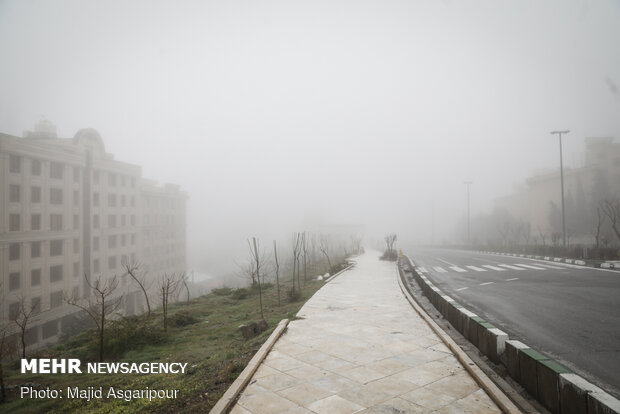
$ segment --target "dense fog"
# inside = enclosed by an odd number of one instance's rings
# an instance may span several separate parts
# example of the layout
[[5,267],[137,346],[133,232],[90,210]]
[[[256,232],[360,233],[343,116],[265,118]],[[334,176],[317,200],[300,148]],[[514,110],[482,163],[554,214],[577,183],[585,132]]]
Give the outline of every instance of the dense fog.
[[141,166],[145,177],[180,185],[188,194],[188,267],[202,273],[219,274],[235,271],[235,260],[247,256],[247,237],[287,242],[293,232],[347,225],[363,228],[368,243],[394,231],[403,243],[461,243],[467,199],[465,181],[470,181],[471,215],[491,213],[497,198],[514,193],[534,173],[559,169],[558,140],[551,130],[570,129],[563,139],[565,168],[583,167],[585,137],[620,137],[620,1],[418,2],[395,1],[217,1],[0,1],[0,6],[0,132],[20,136],[43,118],[55,123],[60,137],[71,137],[82,128],[96,128],[114,158]]

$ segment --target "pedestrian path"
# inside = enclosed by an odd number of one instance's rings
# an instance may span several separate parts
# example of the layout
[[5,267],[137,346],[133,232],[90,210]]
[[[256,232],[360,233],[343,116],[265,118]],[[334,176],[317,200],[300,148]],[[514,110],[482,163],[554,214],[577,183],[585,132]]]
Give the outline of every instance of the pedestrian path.
[[498,407],[478,385],[439,338],[412,308],[401,292],[397,281],[398,273],[395,263],[378,260],[379,253],[373,251],[358,257],[356,266],[324,286],[303,306],[298,315],[300,319],[290,322],[287,330],[277,342],[231,410],[233,414],[305,413],[330,414],[359,413],[501,413]]

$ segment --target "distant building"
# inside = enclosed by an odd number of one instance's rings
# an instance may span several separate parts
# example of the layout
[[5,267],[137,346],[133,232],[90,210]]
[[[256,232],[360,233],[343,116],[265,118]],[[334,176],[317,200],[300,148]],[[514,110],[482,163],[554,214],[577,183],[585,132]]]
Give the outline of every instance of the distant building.
[[[605,197],[620,196],[620,143],[616,143],[612,137],[585,138],[585,162],[581,168],[564,168],[564,188],[566,209],[567,231],[574,242],[588,243],[592,239],[591,229],[594,225],[596,204]],[[525,187],[517,193],[494,200],[496,208],[507,211],[514,218],[529,223],[533,237],[542,232],[548,236],[555,232],[561,232],[561,222],[552,220],[552,208],[561,213],[561,182],[559,169],[552,172],[540,174],[527,179]]]
[[142,177],[141,167],[116,160],[106,151],[101,136],[93,129],[82,129],[72,138],[57,138],[55,127],[48,121],[42,121],[22,138],[0,133],[0,315],[0,320],[13,320],[23,298],[26,306],[36,306],[38,315],[33,319],[27,337],[27,344],[37,346],[57,340],[60,333],[67,328],[76,308],[65,303],[65,296],[79,295],[86,299],[90,293],[84,277],[120,276],[119,291],[125,294],[122,309],[127,315],[141,311],[142,299],[133,282],[124,274],[122,265],[129,261],[139,261],[152,277],[164,272],[184,272],[186,264],[186,194],[175,185],[158,186],[153,182]]

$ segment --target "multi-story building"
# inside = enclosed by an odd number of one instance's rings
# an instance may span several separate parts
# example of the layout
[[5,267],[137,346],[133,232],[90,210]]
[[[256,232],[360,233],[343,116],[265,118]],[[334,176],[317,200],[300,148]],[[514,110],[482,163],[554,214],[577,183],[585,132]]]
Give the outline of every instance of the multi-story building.
[[82,129],[72,138],[57,138],[54,125],[44,120],[22,138],[0,133],[0,321],[9,322],[15,318],[22,306],[27,309],[34,307],[36,315],[32,320],[27,336],[28,345],[37,346],[56,341],[78,309],[66,303],[68,297],[79,297],[86,302],[91,293],[87,283],[100,275],[119,278],[118,294],[123,296],[122,309],[127,315],[141,311],[142,296],[122,268],[125,263],[136,262],[153,278],[164,272],[181,272],[185,270],[186,254],[186,194],[175,185],[158,186],[153,181],[144,179],[139,166],[115,160],[106,150],[101,136],[94,129]]

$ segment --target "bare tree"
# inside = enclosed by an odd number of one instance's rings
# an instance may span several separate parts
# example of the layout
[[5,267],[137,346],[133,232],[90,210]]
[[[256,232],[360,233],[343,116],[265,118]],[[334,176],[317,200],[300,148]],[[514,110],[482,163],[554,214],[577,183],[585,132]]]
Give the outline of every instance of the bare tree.
[[262,267],[264,263],[260,249],[259,242],[256,237],[252,237],[252,243],[248,238],[248,244],[252,258],[255,264],[256,278],[258,282],[259,298],[261,317],[264,321],[263,305],[262,298],[262,290],[260,276],[260,272]]
[[323,254],[325,256],[328,263],[329,272],[331,272],[332,266],[331,261],[329,255],[329,251],[330,245],[328,236],[324,235],[321,235],[319,243],[319,249]]
[[186,303],[187,304],[189,304],[190,300],[190,294],[188,282],[189,275],[184,272],[180,275],[180,281],[184,288],[185,288],[187,296]]
[[595,234],[595,244],[597,249],[599,248],[600,244],[601,234],[601,230],[603,223],[603,221],[604,217],[603,217],[601,209],[602,209],[601,203],[599,203],[599,204],[596,208],[597,218]]
[[619,241],[620,241],[620,199],[617,198],[613,199],[607,199],[603,200],[603,211],[609,220],[611,225],[611,227]]
[[[95,295],[90,296],[86,302],[78,298],[75,294],[66,298],[66,302],[71,305],[75,306],[84,311],[93,321],[97,328],[99,339],[99,361],[102,362],[104,353],[104,339],[106,322],[118,308],[122,301],[122,295],[117,297],[112,297],[119,284],[118,278],[116,275],[110,278],[104,278],[100,274],[92,283],[85,274],[85,282]],[[92,298],[94,296],[94,303]]]
[[125,270],[134,281],[139,287],[143,293],[147,307],[147,316],[151,317],[151,309],[148,291],[151,288],[153,281],[148,281],[147,276],[145,272],[140,272],[140,263],[135,262],[125,264]]
[[510,222],[506,221],[497,224],[497,229],[500,234],[502,237],[503,241],[503,245],[506,246],[508,245],[508,239],[511,229],[511,227]]
[[33,304],[27,307],[25,298],[22,295],[19,300],[19,309],[13,321],[19,328],[19,332],[21,347],[22,353],[21,351],[22,358],[26,359],[26,332],[31,318],[35,313],[37,305]]
[[280,295],[279,272],[280,268],[278,257],[278,252],[277,247],[275,239],[273,243],[274,247],[274,262],[275,266],[276,284],[277,288],[278,306],[281,304]]
[[546,244],[546,234],[538,224],[537,228],[542,244],[543,248]]
[[292,243],[293,251],[292,249],[293,255],[293,291],[295,286],[295,278],[297,274],[299,292],[301,292],[301,285],[299,282],[298,266],[299,258],[301,251],[301,234],[297,232],[293,234]]
[[[9,324],[4,322],[5,321],[0,320],[0,402],[6,401],[6,390],[4,382],[3,361],[7,359],[13,355],[14,348],[14,341],[9,341],[8,335],[9,331]],[[3,309],[4,304],[0,301],[0,309]],[[0,280],[0,292],[2,292],[2,283]],[[0,298],[3,299],[4,295],[0,295]]]
[[385,240],[387,246],[387,250],[388,256],[390,259],[393,255],[393,246],[394,244],[397,240],[397,235],[394,233],[385,236],[384,240]]
[[304,279],[304,283],[307,282],[307,263],[309,251],[308,239],[308,235],[306,232],[302,233],[302,246],[301,246],[303,254],[302,256],[303,260]]
[[164,329],[167,333],[168,309],[170,298],[174,297],[179,285],[180,279],[176,274],[172,273],[165,273],[160,277],[158,288],[160,297],[162,301],[163,323]]

